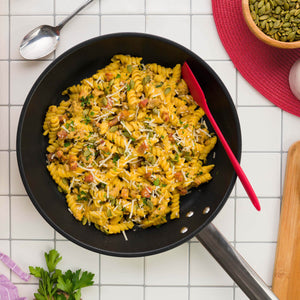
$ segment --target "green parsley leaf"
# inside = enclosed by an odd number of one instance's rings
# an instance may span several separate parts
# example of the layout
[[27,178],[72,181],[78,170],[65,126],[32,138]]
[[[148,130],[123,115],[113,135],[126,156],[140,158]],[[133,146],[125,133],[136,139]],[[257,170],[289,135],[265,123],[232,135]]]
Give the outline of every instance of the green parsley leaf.
[[159,178],[156,178],[153,183],[155,186],[159,186],[160,180],[159,182]]
[[46,262],[49,272],[53,272],[55,270],[56,266],[58,263],[62,258],[59,254],[55,249],[53,249],[48,252],[50,253],[44,253]]
[[116,152],[113,157],[113,162],[115,165],[120,158],[118,154]]
[[69,142],[65,142],[64,145],[64,147],[69,147],[71,143]]
[[121,77],[121,75],[119,74],[117,74],[116,79]]

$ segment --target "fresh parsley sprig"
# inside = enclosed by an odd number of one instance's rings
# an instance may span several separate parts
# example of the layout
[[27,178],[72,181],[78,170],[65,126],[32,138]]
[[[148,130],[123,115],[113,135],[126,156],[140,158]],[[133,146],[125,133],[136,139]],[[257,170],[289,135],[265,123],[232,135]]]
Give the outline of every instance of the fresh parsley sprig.
[[82,272],[81,273],[81,269],[74,272],[68,270],[64,273],[60,270],[56,268],[57,264],[63,259],[58,252],[54,249],[49,251],[49,253],[45,253],[45,258],[48,271],[40,267],[29,267],[30,273],[34,276],[39,279],[39,287],[37,291],[34,296],[36,300],[80,300],[81,296],[81,289],[85,287],[93,285],[93,280],[94,274],[86,271]]

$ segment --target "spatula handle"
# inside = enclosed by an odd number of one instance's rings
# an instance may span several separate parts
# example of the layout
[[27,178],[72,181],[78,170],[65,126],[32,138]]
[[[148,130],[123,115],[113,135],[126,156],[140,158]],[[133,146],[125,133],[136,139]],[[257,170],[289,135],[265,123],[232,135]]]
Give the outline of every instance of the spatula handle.
[[248,179],[232,151],[222,133],[218,126],[209,110],[204,108],[204,110],[219,139],[221,142],[227,155],[231,162],[235,171],[241,182],[251,201],[257,210],[260,211],[261,209],[259,201]]

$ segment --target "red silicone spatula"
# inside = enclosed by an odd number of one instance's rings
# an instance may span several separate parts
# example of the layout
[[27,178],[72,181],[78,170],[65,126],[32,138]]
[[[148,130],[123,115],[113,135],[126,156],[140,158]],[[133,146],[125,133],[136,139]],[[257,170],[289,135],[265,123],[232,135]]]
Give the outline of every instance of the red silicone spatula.
[[244,187],[250,199],[257,210],[260,211],[261,208],[257,197],[249,181],[236,158],[233,153],[213,117],[210,111],[206,101],[205,96],[199,84],[187,63],[185,62],[182,67],[182,77],[187,84],[191,94],[196,102],[204,111],[206,115],[214,129],[226,152],[233,166],[236,173]]

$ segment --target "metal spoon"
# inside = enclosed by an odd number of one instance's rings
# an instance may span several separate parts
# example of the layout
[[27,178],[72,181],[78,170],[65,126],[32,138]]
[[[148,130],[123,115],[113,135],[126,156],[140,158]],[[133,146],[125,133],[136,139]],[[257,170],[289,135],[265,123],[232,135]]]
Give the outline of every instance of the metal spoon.
[[76,10],[71,15],[66,18],[55,27],[47,25],[42,25],[34,29],[27,34],[23,39],[20,46],[20,54],[26,59],[33,60],[41,58],[48,55],[55,50],[58,44],[60,37],[60,32],[64,25],[75,16],[75,15],[92,2],[95,0],[88,0]]

